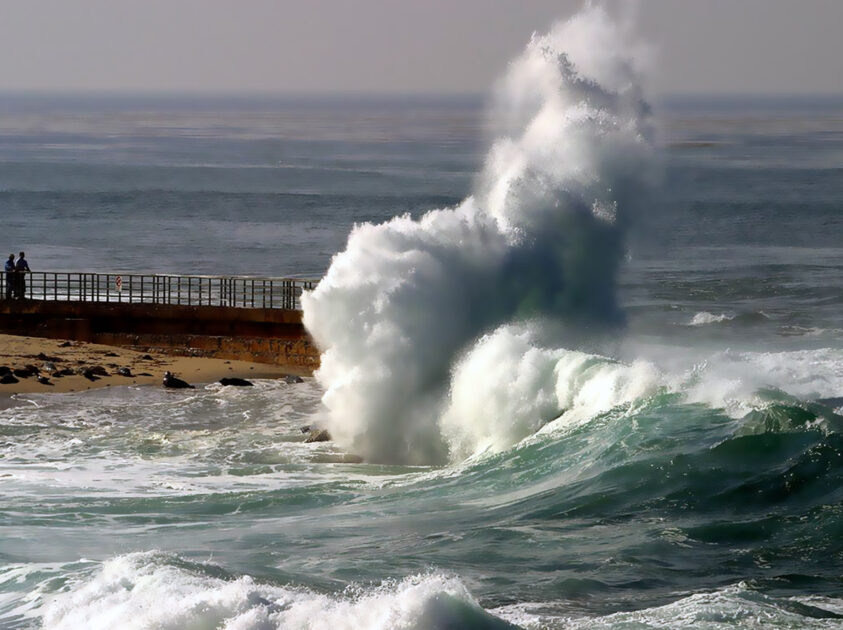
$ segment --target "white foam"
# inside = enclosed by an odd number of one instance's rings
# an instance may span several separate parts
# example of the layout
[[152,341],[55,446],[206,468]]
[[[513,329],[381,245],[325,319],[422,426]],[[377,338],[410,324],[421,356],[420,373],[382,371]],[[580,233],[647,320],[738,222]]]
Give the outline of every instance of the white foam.
[[[482,335],[530,316],[592,324],[616,318],[615,275],[623,254],[622,234],[629,218],[644,202],[653,136],[649,111],[642,98],[635,48],[601,8],[589,7],[569,21],[555,26],[546,36],[535,35],[498,86],[492,115],[503,132],[492,144],[474,194],[455,208],[432,211],[417,221],[403,215],[380,225],[358,225],[316,289],[302,297],[305,323],[323,353],[317,379],[325,387],[326,425],[339,444],[375,462],[439,463],[456,453],[475,452],[488,439],[501,447],[547,420],[557,382],[543,374],[524,375],[509,399],[506,388],[496,393],[497,404],[511,412],[510,419],[495,414],[490,429],[477,431],[478,413],[468,413],[472,391],[485,388],[471,361],[454,370],[461,356],[494,354],[501,363],[501,373],[543,369],[537,363],[547,363],[547,351],[520,347],[488,349]],[[448,412],[444,434],[439,419],[456,405],[466,412],[463,430],[458,411]],[[573,340],[561,338],[556,344],[569,347]]]
[[[690,595],[663,606],[596,617],[580,617],[569,615],[554,615],[545,611],[555,608],[552,603],[522,603],[494,609],[491,612],[526,630],[581,630],[616,630],[632,628],[647,630],[699,629],[722,630],[768,628],[843,629],[843,622],[837,619],[811,617],[790,604],[790,600],[773,598],[748,588],[741,583],[715,591]],[[840,600],[818,597],[803,602],[822,611],[834,611],[840,607]]]
[[4,475],[6,497],[26,502],[26,497],[108,496],[143,497],[188,493],[195,494],[304,485],[321,478],[318,473],[277,474],[276,470],[288,471],[290,465],[304,464],[344,454],[331,444],[320,445],[318,450],[305,443],[300,427],[309,424],[323,392],[311,378],[293,386],[276,380],[256,380],[253,388],[209,387],[198,389],[193,396],[183,397],[155,388],[112,388],[68,395],[39,395],[37,407],[26,405],[0,411],[0,424],[12,428],[21,438],[0,442],[0,475]]
[[533,340],[528,326],[503,326],[481,339],[455,369],[448,406],[442,417],[441,427],[456,460],[484,452],[498,452],[520,441],[549,423],[570,425],[588,419],[619,405],[626,404],[654,393],[663,381],[653,364],[642,361],[627,365],[606,357],[572,350],[543,348]]
[[448,628],[471,615],[488,618],[458,578],[438,573],[414,575],[399,581],[389,581],[372,588],[350,587],[341,595],[320,594],[307,589],[260,584],[248,576],[224,578],[214,576],[215,568],[192,565],[162,553],[145,552],[124,555],[106,561],[99,571],[44,602],[41,612],[44,630],[110,630],[114,628],[160,630],[180,630],[186,628],[222,628],[226,630],[307,629],[358,630]]
[[725,313],[717,314],[713,314],[709,312],[702,311],[695,314],[693,318],[688,322],[687,326],[700,326],[724,322],[734,319],[734,315]]
[[[161,552],[141,552],[118,556],[95,566],[88,560],[63,566],[39,565],[29,570],[14,566],[4,577],[52,575],[27,594],[15,612],[22,618],[40,622],[43,630],[109,630],[116,627],[132,630],[169,630],[217,628],[228,630],[310,630],[328,628],[335,630],[433,630],[458,627],[502,628],[504,621],[525,629],[616,629],[633,627],[650,629],[701,628],[729,630],[736,628],[843,628],[843,620],[822,618],[825,612],[841,613],[843,600],[817,596],[774,598],[739,583],[711,592],[695,593],[662,606],[600,616],[581,616],[570,613],[570,602],[522,602],[484,611],[461,579],[452,575],[433,571],[369,586],[351,585],[341,593],[327,594],[300,587],[264,584],[249,576],[226,576],[217,566],[189,562]],[[62,568],[67,582],[55,580],[57,569]],[[816,617],[806,615],[805,605],[816,609]]]
[[792,397],[803,400],[840,397],[843,393],[843,348],[825,348],[763,351],[713,348],[708,345],[696,346],[659,344],[644,340],[629,339],[621,346],[620,354],[625,357],[637,357],[636,361],[645,361],[657,367],[666,390],[681,394],[684,402],[701,404],[722,410],[738,419],[754,409],[762,408],[770,404],[769,390],[779,390]]

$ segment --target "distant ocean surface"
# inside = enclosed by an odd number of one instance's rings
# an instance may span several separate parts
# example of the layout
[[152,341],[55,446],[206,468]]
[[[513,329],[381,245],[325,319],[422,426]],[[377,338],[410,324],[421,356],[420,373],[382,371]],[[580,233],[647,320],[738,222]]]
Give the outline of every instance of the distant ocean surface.
[[[122,388],[63,395],[18,395],[0,411],[0,628],[223,628],[230,630],[284,628],[843,628],[843,414],[843,300],[843,97],[666,99],[655,105],[659,180],[645,211],[631,219],[617,290],[623,317],[611,339],[571,371],[571,383],[587,383],[598,363],[603,379],[579,390],[577,422],[546,428],[506,449],[446,465],[356,464],[335,444],[305,445],[299,429],[320,414],[320,385],[262,381],[248,391],[209,385],[188,395],[151,388]],[[0,239],[10,253],[25,249],[32,269],[321,277],[355,225],[456,205],[472,192],[494,132],[481,98],[282,99],[4,95],[0,100]],[[608,406],[597,400],[608,390],[624,393]]]
[[4,234],[8,250],[26,249],[33,269],[135,271],[207,274],[294,275],[319,277],[342,246],[354,222],[382,221],[398,213],[420,214],[427,210],[455,203],[466,193],[483,151],[482,99],[302,99],[43,97],[7,96],[0,100],[0,202],[8,220]]

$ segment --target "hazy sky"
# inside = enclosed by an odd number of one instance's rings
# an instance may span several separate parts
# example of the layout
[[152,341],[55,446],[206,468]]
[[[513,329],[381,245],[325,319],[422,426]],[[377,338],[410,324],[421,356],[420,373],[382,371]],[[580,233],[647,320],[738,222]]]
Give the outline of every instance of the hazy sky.
[[[544,31],[555,21],[571,15],[583,2],[575,0],[0,0],[0,91],[191,91],[284,93],[323,92],[485,92],[535,30]],[[641,0],[635,3],[639,32],[657,49],[657,85],[665,93],[843,92],[843,0]]]

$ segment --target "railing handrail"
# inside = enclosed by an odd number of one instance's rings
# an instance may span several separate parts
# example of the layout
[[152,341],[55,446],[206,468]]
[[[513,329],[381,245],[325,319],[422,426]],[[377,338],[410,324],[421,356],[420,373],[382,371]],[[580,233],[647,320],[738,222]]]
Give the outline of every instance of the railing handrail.
[[37,269],[23,272],[27,274],[51,274],[72,275],[137,276],[152,277],[150,276],[165,277],[200,278],[206,279],[231,278],[254,280],[263,280],[284,281],[307,282],[318,283],[321,277],[271,276],[261,276],[237,274],[222,274],[218,275],[200,274],[189,274],[158,272],[124,271],[99,271],[67,270]]
[[265,276],[177,274],[170,273],[62,271],[38,271],[0,273],[0,299],[24,298],[37,300],[124,303],[148,303],[170,305],[239,307],[243,308],[300,309],[300,294],[315,287],[319,279]]

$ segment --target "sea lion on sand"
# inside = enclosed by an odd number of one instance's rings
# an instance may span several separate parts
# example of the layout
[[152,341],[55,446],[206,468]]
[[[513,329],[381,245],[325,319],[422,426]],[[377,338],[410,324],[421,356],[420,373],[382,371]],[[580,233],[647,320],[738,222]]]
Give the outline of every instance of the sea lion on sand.
[[174,376],[170,371],[165,371],[163,378],[163,385],[165,388],[182,389],[188,388],[195,389],[194,386],[189,384],[185,381]]

